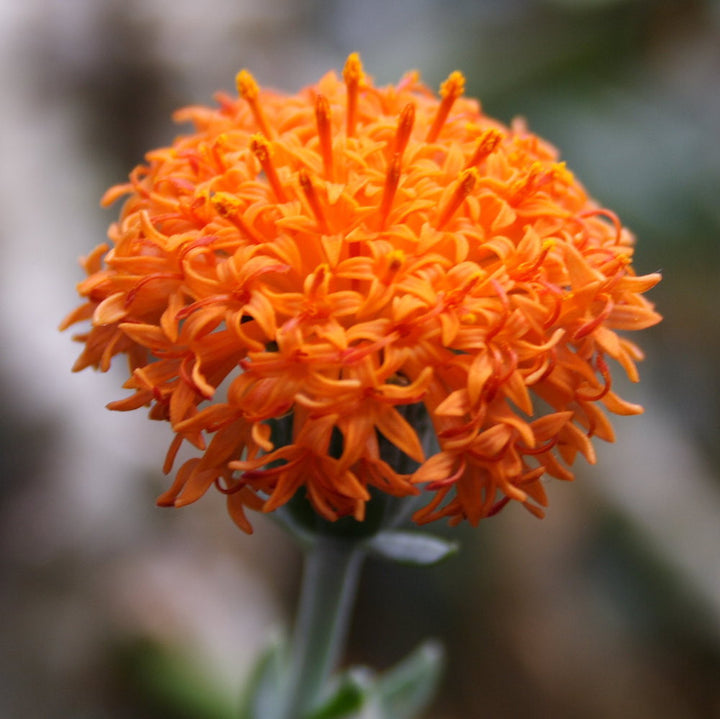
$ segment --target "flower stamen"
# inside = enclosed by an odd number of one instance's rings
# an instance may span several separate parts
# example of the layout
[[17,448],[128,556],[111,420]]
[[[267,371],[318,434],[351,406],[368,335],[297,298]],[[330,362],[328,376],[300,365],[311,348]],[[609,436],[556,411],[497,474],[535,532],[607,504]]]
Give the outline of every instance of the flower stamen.
[[219,215],[230,222],[245,235],[246,238],[255,244],[261,244],[262,240],[250,227],[243,218],[241,212],[241,206],[242,204],[238,198],[231,194],[226,192],[215,192],[210,197],[210,203]]
[[348,56],[343,71],[343,78],[345,82],[347,90],[347,110],[346,129],[347,137],[355,137],[357,118],[357,107],[359,88],[364,78],[364,74],[361,61],[358,53],[353,53]]
[[279,202],[283,203],[287,202],[287,197],[281,184],[271,156],[271,146],[267,139],[261,135],[254,135],[251,141],[251,149],[257,158],[276,197]]
[[415,119],[415,105],[409,102],[403,109],[400,114],[396,131],[394,149],[394,154],[401,158],[405,150],[413,128]]
[[324,95],[318,95],[315,102],[315,114],[319,141],[326,179],[332,181],[333,177],[333,162],[332,133],[331,112],[329,103],[327,99]]
[[567,174],[563,163],[558,163],[547,169],[539,161],[533,163],[529,169],[527,175],[513,183],[510,189],[510,195],[509,200],[511,204],[517,205],[538,192],[544,187],[550,184],[561,176],[563,173]]
[[428,143],[434,142],[437,138],[442,128],[445,123],[455,101],[463,94],[465,85],[465,79],[462,73],[454,70],[440,86],[440,94],[442,99],[426,139]]
[[236,77],[236,84],[238,93],[248,104],[258,127],[263,135],[268,138],[272,137],[272,133],[265,117],[265,115],[259,102],[259,87],[253,75],[248,70],[242,69]]
[[496,150],[503,138],[503,134],[498,130],[491,128],[482,133],[478,139],[475,149],[472,156],[467,162],[464,169],[468,169],[477,165]]
[[299,172],[299,182],[302,190],[306,198],[311,210],[317,221],[320,231],[324,234],[329,234],[329,228],[318,196],[312,181],[308,173],[305,168],[301,168]]
[[478,171],[474,168],[470,168],[462,171],[454,191],[447,203],[441,211],[435,226],[436,230],[441,230],[452,217],[459,208],[464,200],[474,188],[479,178]]
[[389,163],[379,212],[381,229],[385,227],[388,216],[392,207],[393,200],[398,186],[401,172],[401,154],[395,153]]

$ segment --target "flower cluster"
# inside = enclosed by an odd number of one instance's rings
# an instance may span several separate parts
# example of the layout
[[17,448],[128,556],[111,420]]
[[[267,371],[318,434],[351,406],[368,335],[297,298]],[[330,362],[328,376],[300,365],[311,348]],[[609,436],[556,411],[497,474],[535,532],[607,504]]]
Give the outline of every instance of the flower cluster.
[[[426,493],[429,502],[414,515],[419,523],[441,518],[476,523],[514,499],[539,516],[545,503],[544,475],[569,480],[576,454],[594,462],[592,436],[611,441],[614,434],[606,413],[635,414],[642,410],[613,393],[608,359],[618,362],[633,381],[641,351],[616,330],[642,330],[660,319],[642,294],[658,282],[659,275],[636,276],[631,265],[633,238],[613,213],[598,206],[558,159],[556,150],[516,121],[510,128],[484,115],[477,101],[463,97],[464,76],[454,71],[440,87],[439,98],[410,73],[393,86],[375,88],[356,55],[349,56],[341,77],[332,72],[294,96],[261,89],[246,70],[237,75],[238,98],[218,94],[216,108],[192,107],[177,112],[175,120],[194,122],[194,131],[149,154],[124,183],[107,191],[103,205],[128,195],[108,239],[83,260],[88,277],[77,286],[85,301],[63,324],[91,320],[75,370],[92,366],[106,371],[117,354],[129,358],[128,397],[109,406],[120,411],[149,406],[151,418],[170,422],[174,435],[164,468],[168,473],[182,443],[196,446],[198,455],[184,462],[158,504],[180,506],[196,501],[213,485],[226,494],[230,514],[241,528],[252,531],[244,510],[273,511],[302,490],[318,513],[329,520],[349,514],[362,521],[371,490],[399,497]],[[389,462],[388,447],[405,462]]]

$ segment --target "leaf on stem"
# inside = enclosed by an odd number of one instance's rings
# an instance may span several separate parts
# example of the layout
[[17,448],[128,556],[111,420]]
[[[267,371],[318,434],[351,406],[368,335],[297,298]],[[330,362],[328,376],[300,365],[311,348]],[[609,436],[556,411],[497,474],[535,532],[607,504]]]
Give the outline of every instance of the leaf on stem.
[[369,669],[362,667],[351,668],[338,677],[335,688],[326,701],[303,719],[413,719],[430,704],[437,688],[444,663],[444,654],[442,648],[436,641],[427,641],[383,675],[375,675]]
[[371,555],[386,560],[392,561],[411,566],[427,566],[436,564],[458,551],[459,547],[458,543],[421,532],[390,530],[380,532],[365,542],[364,546]]
[[439,643],[431,640],[425,642],[398,664],[378,679],[376,691],[381,719],[410,719],[426,708],[434,696],[444,664],[444,651]]
[[258,659],[245,686],[242,698],[239,719],[266,719],[277,716],[279,709],[279,700],[283,695],[284,684],[286,680],[285,673],[286,642],[283,638],[275,637],[269,644]]
[[306,719],[350,719],[356,717],[365,717],[364,713],[359,713],[367,704],[372,686],[369,673],[361,668],[353,668],[339,676],[337,684],[334,690],[323,704],[315,709]]

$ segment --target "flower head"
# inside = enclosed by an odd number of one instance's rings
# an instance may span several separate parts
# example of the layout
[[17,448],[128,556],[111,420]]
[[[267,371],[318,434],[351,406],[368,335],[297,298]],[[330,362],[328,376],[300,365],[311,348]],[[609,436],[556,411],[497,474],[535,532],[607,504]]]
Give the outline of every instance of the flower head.
[[195,445],[199,455],[183,463],[159,504],[181,506],[197,500],[213,485],[226,494],[231,517],[249,532],[245,509],[272,511],[301,491],[327,520],[350,514],[361,521],[372,490],[400,497],[426,493],[429,502],[414,516],[419,523],[445,517],[477,523],[514,499],[539,516],[545,503],[544,478],[572,479],[570,468],[579,453],[594,463],[593,437],[611,441],[614,434],[606,413],[635,414],[642,409],[619,398],[611,388],[610,362],[619,363],[633,381],[641,351],[617,331],[643,329],[661,319],[642,294],[658,282],[659,275],[636,276],[632,267],[633,238],[613,213],[598,206],[558,159],[555,149],[516,122],[509,128],[484,115],[477,101],[463,97],[464,77],[456,71],[441,85],[439,99],[410,72],[395,86],[375,87],[353,54],[340,77],[333,72],[293,96],[262,89],[246,70],[237,76],[238,97],[218,95],[218,108],[192,107],[177,112],[176,120],[193,122],[195,131],[152,153],[130,174],[129,183],[108,190],[103,205],[127,195],[118,221],[110,225],[109,240],[83,260],[88,277],[77,286],[85,301],[63,324],[91,321],[75,370],[91,366],[107,370],[117,354],[128,356],[130,396],[109,405],[118,411],[150,406],[150,417],[170,422],[174,435],[164,468],[169,472],[181,443]]

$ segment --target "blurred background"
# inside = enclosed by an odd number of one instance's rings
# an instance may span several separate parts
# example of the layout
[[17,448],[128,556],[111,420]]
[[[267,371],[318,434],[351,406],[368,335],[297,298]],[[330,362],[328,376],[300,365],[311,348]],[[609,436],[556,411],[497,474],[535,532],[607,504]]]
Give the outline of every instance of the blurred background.
[[232,91],[236,70],[248,66],[261,83],[293,92],[360,50],[368,73],[383,85],[415,67],[434,88],[455,68],[466,73],[468,94],[482,99],[486,112],[505,121],[523,114],[533,130],[562,148],[564,159],[597,199],[615,210],[638,235],[637,270],[663,272],[664,280],[650,295],[667,319],[638,338],[647,352],[641,385],[623,388],[623,396],[647,406],[645,416],[617,422],[618,442],[601,449],[596,467],[579,466],[576,484],[551,484],[549,516],[541,523],[514,506],[474,530],[438,531],[462,539],[462,552],[440,567],[421,571],[368,563],[351,636],[347,660],[388,668],[429,634],[443,641],[450,655],[443,688],[427,718],[508,717],[701,719],[720,716],[720,356],[718,281],[720,277],[720,3],[698,0],[26,0],[0,0],[0,565],[0,716],[10,719],[229,719],[236,710],[239,686],[257,652],[292,616],[300,570],[297,550],[267,518],[257,517],[253,538],[236,531],[217,492],[187,510],[157,510],[153,500],[166,484],[159,471],[170,431],[139,413],[120,414],[102,408],[121,395],[119,372],[69,374],[78,348],[55,328],[76,302],[74,285],[82,276],[75,259],[102,241],[116,210],[102,211],[97,202],[107,186],[122,181],[147,150],[172,141],[171,111],[184,104],[209,103],[216,88]]

